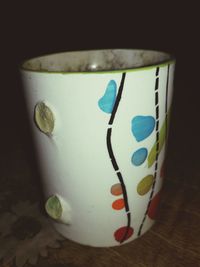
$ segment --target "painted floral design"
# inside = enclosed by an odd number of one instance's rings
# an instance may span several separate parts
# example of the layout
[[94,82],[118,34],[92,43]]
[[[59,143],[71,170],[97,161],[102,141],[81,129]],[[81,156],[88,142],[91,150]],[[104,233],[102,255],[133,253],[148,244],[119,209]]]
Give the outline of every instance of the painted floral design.
[[134,234],[134,230],[131,226],[131,214],[129,209],[128,194],[127,196],[126,186],[124,182],[123,176],[119,167],[113,151],[112,144],[112,128],[114,121],[122,95],[125,81],[126,73],[124,72],[122,76],[119,88],[117,93],[117,83],[113,80],[110,81],[107,86],[104,95],[99,99],[98,104],[100,110],[110,115],[109,119],[108,124],[106,139],[108,153],[111,161],[119,183],[112,185],[110,193],[115,196],[122,196],[117,199],[112,203],[112,207],[115,211],[124,210],[127,218],[127,222],[125,226],[124,225],[117,229],[114,233],[114,237],[117,242],[122,243],[128,239]]
[[25,263],[29,263],[33,265],[37,263],[39,256],[46,257],[48,254],[48,247],[55,248],[60,247],[60,241],[65,240],[54,229],[49,221],[41,212],[39,208],[39,203],[33,203],[33,204],[28,201],[23,202],[21,201],[14,205],[9,212],[5,212],[1,214],[0,227],[0,261],[2,261],[4,265],[8,264],[14,261],[17,267],[21,267],[25,265]]
[[[166,141],[168,129],[167,128],[169,118],[168,99],[169,64],[168,66],[167,73],[165,104],[165,116],[164,121],[161,121],[160,114],[160,108],[162,108],[159,102],[160,98],[159,94],[160,88],[160,66],[156,67],[154,75],[155,83],[152,92],[155,96],[154,100],[155,110],[153,116],[149,114],[141,114],[134,116],[131,120],[130,129],[133,137],[141,146],[135,150],[135,148],[131,156],[131,164],[137,168],[144,167],[143,163],[148,162],[146,167],[149,173],[145,176],[141,177],[136,189],[137,194],[141,197],[149,193],[149,197],[144,215],[139,227],[137,235],[139,237],[142,233],[142,229],[147,216],[154,221],[156,217],[156,213],[160,198],[160,192],[155,193],[155,186],[158,174],[157,175],[158,169],[159,155]],[[115,116],[117,113],[121,98],[122,99],[126,72],[123,72],[119,88],[117,91],[117,84],[113,79],[108,83],[103,95],[98,101],[98,105],[101,111],[111,115],[108,118],[108,125],[106,139],[107,148],[110,159],[118,179],[118,183],[112,185],[110,191],[114,197],[121,197],[114,200],[112,204],[112,209],[116,211],[123,210],[126,212],[127,220],[127,226],[122,226],[114,232],[114,237],[117,242],[122,243],[134,235],[134,228],[131,227],[132,219],[132,215],[129,206],[128,196],[122,171],[118,165],[112,145],[112,133]],[[154,143],[150,151],[145,147],[143,147],[143,141],[150,137],[154,133],[155,138]],[[149,168],[154,165],[154,168]]]

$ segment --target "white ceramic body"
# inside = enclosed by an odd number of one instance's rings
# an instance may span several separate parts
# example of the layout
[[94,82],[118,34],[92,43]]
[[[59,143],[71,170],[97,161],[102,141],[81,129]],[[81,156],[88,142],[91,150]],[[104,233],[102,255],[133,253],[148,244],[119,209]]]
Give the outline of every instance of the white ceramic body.
[[[154,144],[159,142],[159,134],[163,125],[167,125],[166,120],[171,106],[174,68],[174,61],[169,61],[163,64],[130,70],[77,73],[63,73],[21,70],[29,114],[36,145],[46,200],[53,195],[59,196],[63,207],[62,219],[53,222],[57,230],[69,239],[82,244],[99,247],[117,246],[131,241],[147,231],[154,224],[154,210],[158,201],[156,197],[161,190],[163,179],[161,172],[167,143],[160,140],[160,152],[158,146],[156,158],[152,164],[148,164],[148,157]],[[47,104],[53,112],[55,117],[55,127],[51,136],[46,135],[38,129],[33,118],[36,104],[42,101]],[[113,110],[108,114],[100,108],[99,101],[103,96],[110,81],[114,81],[116,86],[118,95],[124,72],[123,86],[121,94],[113,121],[109,124]],[[154,118],[155,125],[143,139],[133,135],[132,124],[134,117],[141,118]],[[143,178],[148,176],[154,177],[151,183],[147,185],[145,193],[138,193],[138,185]],[[132,159],[134,152],[144,147],[148,153],[139,157],[139,163],[134,164]],[[112,192],[112,187],[116,183],[123,192]],[[152,203],[153,215],[148,216],[148,210]],[[117,168],[110,159],[114,156]],[[110,127],[111,135],[107,134]],[[120,198],[120,202],[114,202]],[[122,205],[125,198],[126,203]]]

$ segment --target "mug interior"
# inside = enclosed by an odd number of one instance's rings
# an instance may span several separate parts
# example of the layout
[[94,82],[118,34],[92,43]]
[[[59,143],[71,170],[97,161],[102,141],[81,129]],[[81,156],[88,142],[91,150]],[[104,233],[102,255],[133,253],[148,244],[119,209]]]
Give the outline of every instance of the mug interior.
[[30,59],[24,62],[21,67],[26,70],[32,71],[47,72],[87,72],[110,71],[139,68],[143,67],[156,65],[170,61],[172,58],[170,54],[164,52],[156,51],[145,50],[127,49],[108,49],[104,50],[77,51],[73,52],[65,52],[42,56],[36,58]]

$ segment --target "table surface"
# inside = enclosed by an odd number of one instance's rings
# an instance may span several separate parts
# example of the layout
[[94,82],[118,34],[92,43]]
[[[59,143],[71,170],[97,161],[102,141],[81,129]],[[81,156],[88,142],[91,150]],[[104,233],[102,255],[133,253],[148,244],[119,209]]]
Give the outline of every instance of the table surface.
[[[200,184],[200,170],[198,162],[188,155],[188,161],[184,155],[186,147],[180,145],[183,141],[172,137],[168,152],[166,173],[164,182],[163,195],[161,201],[160,212],[156,223],[150,231],[140,238],[132,242],[120,247],[106,248],[93,248],[80,245],[62,238],[52,227],[48,220],[42,207],[43,200],[37,172],[30,152],[31,148],[27,145],[26,138],[26,134],[23,136],[16,135],[11,145],[7,142],[2,146],[0,155],[1,159],[0,194],[0,267],[7,267],[18,266],[16,267],[30,266],[34,265],[38,267],[93,267],[102,266],[139,267],[167,267],[171,266],[176,267],[196,267],[200,266],[200,196],[199,192]],[[27,131],[26,126],[22,131]],[[176,150],[172,149],[176,146]]]

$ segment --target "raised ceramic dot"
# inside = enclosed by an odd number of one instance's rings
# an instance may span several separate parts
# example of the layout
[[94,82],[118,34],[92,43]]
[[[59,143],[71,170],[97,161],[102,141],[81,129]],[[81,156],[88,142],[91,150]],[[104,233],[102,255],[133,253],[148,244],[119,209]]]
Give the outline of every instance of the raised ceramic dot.
[[117,196],[122,194],[123,193],[121,184],[119,183],[115,184],[111,187],[111,194]]
[[54,129],[55,119],[53,113],[49,107],[43,102],[39,102],[35,107],[34,117],[35,121],[35,122],[37,126],[40,130],[42,132],[46,134],[50,134],[52,133]]
[[119,199],[115,200],[112,204],[112,208],[116,210],[120,210],[124,208],[125,206],[124,199]]
[[145,139],[150,136],[153,131],[155,127],[155,121],[154,117],[150,116],[137,116],[133,118],[131,124],[132,124],[131,128],[133,135],[136,139],[139,142]]
[[148,152],[146,148],[141,148],[139,149],[133,153],[131,160],[133,165],[137,166],[141,166],[139,165],[143,164],[147,157]]
[[55,196],[51,196],[46,202],[45,207],[46,211],[51,218],[56,219],[56,220],[61,218],[62,214],[62,208],[61,203],[58,197],[54,195]]
[[149,175],[145,177],[138,183],[137,187],[137,191],[139,195],[146,195],[144,194],[148,193],[152,186],[154,179],[153,175]]
[[131,227],[123,226],[125,227],[122,227],[116,230],[114,234],[114,237],[117,242],[121,242],[126,240],[130,238],[134,233],[134,229]]
[[98,102],[99,107],[103,112],[108,113],[112,113],[113,108],[115,103],[116,95],[117,85],[115,81],[113,80],[112,80],[108,83],[107,87],[103,96]]
[[150,203],[149,210],[148,208],[148,213],[147,213],[150,219],[155,220],[157,215],[159,205],[160,201],[160,192],[158,192],[152,199]]

